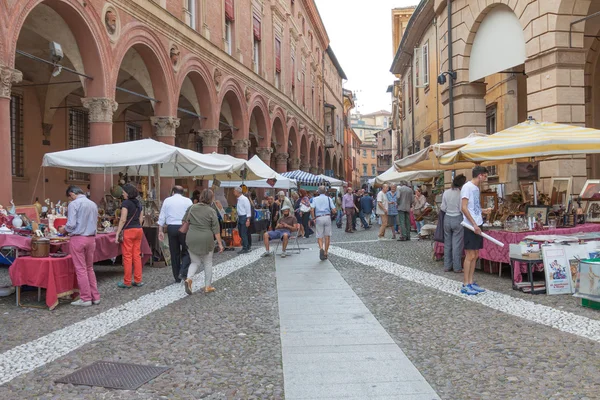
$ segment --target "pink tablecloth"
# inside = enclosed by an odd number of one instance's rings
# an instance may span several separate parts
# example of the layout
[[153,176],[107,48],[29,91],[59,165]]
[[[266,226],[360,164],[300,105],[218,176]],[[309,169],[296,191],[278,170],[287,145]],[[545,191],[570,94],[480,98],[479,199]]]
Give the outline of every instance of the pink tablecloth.
[[[106,234],[100,234],[96,235],[96,248],[94,256],[94,262],[97,262],[114,258],[122,254],[120,244],[115,243],[116,233],[110,233]],[[142,261],[144,265],[149,260],[152,255],[152,251],[145,236],[142,236],[142,243],[141,247],[142,253]],[[61,250],[69,254],[69,244],[68,242],[61,245]]]
[[[509,248],[511,244],[518,244],[527,236],[534,234],[555,235],[566,235],[590,232],[600,232],[600,224],[586,224],[571,228],[561,228],[550,230],[545,230],[542,232],[519,232],[519,233],[500,230],[490,230],[485,232],[506,245],[503,247],[498,246],[487,240],[484,240],[484,247],[480,252],[480,259],[508,264],[510,263]],[[518,283],[522,281],[521,273],[527,273],[526,264],[515,263],[514,270],[514,281]],[[444,244],[436,242],[434,248],[434,255],[438,258],[443,258],[444,248]],[[543,265],[536,265],[535,270],[543,270]]]
[[[110,233],[108,234],[100,234],[96,235],[96,249],[94,257],[94,262],[98,262],[103,260],[107,260],[121,255],[121,245],[115,243],[116,233]],[[31,251],[31,238],[17,235],[0,235],[0,247],[8,246],[15,247],[24,251]],[[152,255],[152,251],[147,241],[145,236],[143,236],[141,249],[143,255],[142,260],[144,265],[149,260]],[[66,243],[52,247],[52,251],[56,252],[60,248],[64,253],[69,253],[69,244],[67,241]]]
[[46,289],[46,303],[50,310],[54,309],[58,303],[58,298],[74,294],[79,292],[75,271],[71,256],[67,256],[62,258],[43,258],[21,257],[17,258],[9,268],[9,273],[13,286],[20,286],[27,285]]

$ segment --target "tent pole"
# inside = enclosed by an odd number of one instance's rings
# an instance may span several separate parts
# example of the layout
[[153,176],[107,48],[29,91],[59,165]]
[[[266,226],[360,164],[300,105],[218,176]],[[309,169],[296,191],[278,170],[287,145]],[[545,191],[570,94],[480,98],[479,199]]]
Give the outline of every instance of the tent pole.
[[537,206],[538,204],[538,199],[537,186],[537,182],[533,182],[534,205]]

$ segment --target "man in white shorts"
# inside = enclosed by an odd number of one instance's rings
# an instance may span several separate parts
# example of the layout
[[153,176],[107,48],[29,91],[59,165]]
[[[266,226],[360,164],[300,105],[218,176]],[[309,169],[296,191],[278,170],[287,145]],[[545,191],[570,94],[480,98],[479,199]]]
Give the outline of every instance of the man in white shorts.
[[332,232],[332,223],[331,216],[337,214],[334,202],[330,197],[326,195],[326,190],[325,186],[319,186],[318,190],[319,196],[313,198],[311,205],[311,213],[312,217],[315,221],[315,227],[316,235],[320,251],[320,259],[325,261],[328,257],[328,251],[330,244],[330,239]]

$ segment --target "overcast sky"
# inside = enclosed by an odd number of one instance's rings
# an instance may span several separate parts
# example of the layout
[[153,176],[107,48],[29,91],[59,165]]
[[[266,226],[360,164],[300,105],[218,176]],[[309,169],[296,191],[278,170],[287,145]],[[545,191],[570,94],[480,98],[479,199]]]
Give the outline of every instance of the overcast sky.
[[355,92],[357,99],[357,110],[364,114],[382,109],[391,111],[391,99],[390,94],[386,92],[388,86],[393,83],[395,78],[389,71],[393,60],[391,14],[392,9],[398,7],[404,7],[417,4],[419,0],[315,0],[329,37],[331,46],[342,67],[348,79],[344,87]]

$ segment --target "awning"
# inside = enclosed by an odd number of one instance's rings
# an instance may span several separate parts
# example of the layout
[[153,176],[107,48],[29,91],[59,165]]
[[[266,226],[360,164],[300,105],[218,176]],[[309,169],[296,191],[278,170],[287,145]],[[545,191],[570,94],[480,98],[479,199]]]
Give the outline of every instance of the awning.
[[522,160],[526,161],[535,158],[541,160],[555,156],[582,154],[593,154],[600,153],[600,130],[590,128],[545,122],[538,122],[531,120],[512,127],[465,146],[440,158],[440,163],[453,166],[457,163],[465,162],[476,163],[486,162],[494,164],[516,160]]
[[384,183],[393,184],[398,184],[402,181],[406,181],[408,182],[421,180],[425,180],[429,179],[434,178],[440,175],[441,171],[434,170],[422,171],[413,171],[399,172],[392,166],[389,170],[374,178],[374,185],[383,185]]
[[323,176],[322,174],[317,176],[327,181],[331,187],[342,187],[348,184],[347,183],[347,182],[324,175]]
[[310,186],[314,186],[327,185],[328,182],[324,179],[316,175],[300,170],[295,170],[297,171],[292,171],[281,174],[288,178],[296,180],[298,185]]
[[[275,178],[276,182],[273,186],[270,184],[268,179],[243,181],[239,180],[226,180],[221,182],[220,187],[226,188],[237,187],[244,185],[251,188],[263,188],[270,189],[268,188],[283,189],[293,189],[297,187],[295,180],[287,178],[284,176],[275,172],[258,157],[255,154],[248,162],[252,170],[257,171],[264,174],[272,172],[275,173]],[[210,188],[212,185],[212,179],[209,183]]]
[[[433,144],[414,154],[408,156],[400,160],[395,161],[394,166],[398,172],[415,171],[426,171],[448,169],[447,167],[440,164],[439,159],[442,155],[460,148],[468,144],[473,143],[489,136],[481,133],[471,133],[468,137],[448,142]],[[452,169],[472,168],[472,163],[465,165],[454,165]]]

